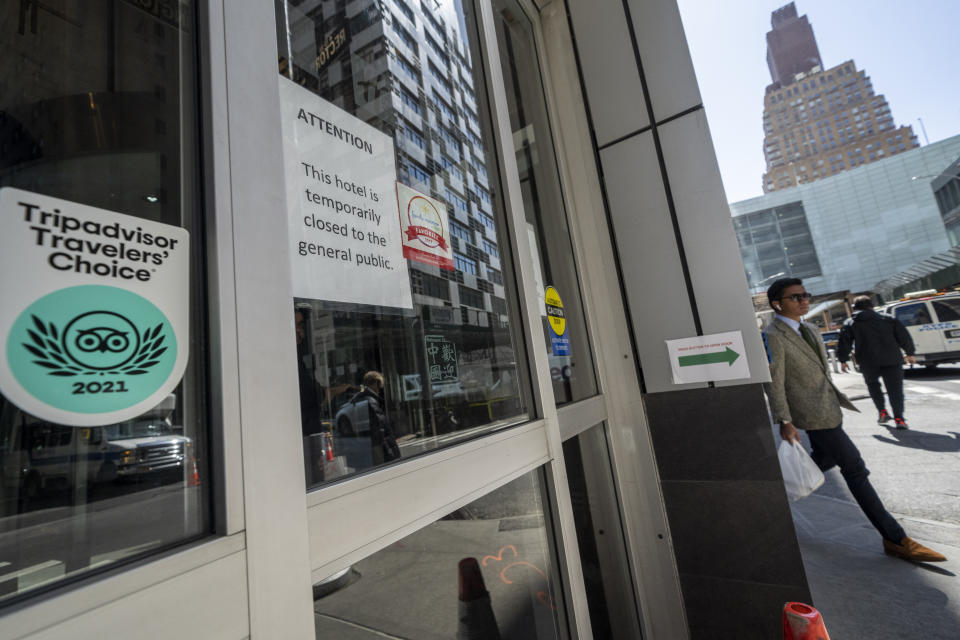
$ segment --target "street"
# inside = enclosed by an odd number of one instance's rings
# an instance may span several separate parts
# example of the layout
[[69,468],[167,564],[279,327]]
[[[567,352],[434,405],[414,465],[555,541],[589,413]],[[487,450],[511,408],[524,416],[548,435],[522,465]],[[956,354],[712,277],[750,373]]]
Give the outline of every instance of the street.
[[814,605],[822,614],[832,640],[859,639],[954,639],[960,626],[960,486],[960,426],[957,417],[960,407],[960,367],[951,366],[928,370],[917,368],[905,370],[905,417],[911,429],[902,432],[876,422],[877,414],[860,373],[833,374],[836,385],[852,399],[862,413],[844,412],[844,427],[859,449],[871,473],[870,479],[889,511],[902,523],[908,535],[948,556],[946,563],[916,565],[883,554],[881,539],[854,502],[838,470],[827,471],[824,485],[809,497],[791,505]]

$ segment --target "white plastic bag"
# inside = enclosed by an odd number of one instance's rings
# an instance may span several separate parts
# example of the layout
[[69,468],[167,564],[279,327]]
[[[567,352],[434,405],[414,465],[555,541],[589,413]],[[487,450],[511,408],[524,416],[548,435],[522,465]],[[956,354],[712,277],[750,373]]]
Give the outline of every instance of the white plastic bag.
[[778,456],[780,463],[786,491],[789,499],[794,501],[804,498],[822,485],[824,481],[824,475],[800,444],[795,441],[783,440],[778,449]]

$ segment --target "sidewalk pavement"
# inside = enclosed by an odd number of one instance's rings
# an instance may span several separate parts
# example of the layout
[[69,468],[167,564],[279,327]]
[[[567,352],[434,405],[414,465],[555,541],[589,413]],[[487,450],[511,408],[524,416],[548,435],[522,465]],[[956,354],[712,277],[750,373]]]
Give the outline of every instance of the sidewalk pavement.
[[[790,504],[814,605],[821,613],[832,640],[911,640],[955,640],[960,634],[960,523],[942,522],[891,511],[914,539],[945,554],[949,561],[935,564],[913,564],[884,554],[880,537],[868,522],[848,491],[838,469],[827,471],[825,485],[812,495]],[[878,477],[884,473],[876,456],[864,451],[876,442],[871,434],[876,431],[874,409],[860,373],[833,374],[836,385],[854,401],[862,413],[845,412],[845,428],[863,452],[869,468]]]
[[832,373],[832,378],[837,388],[848,396],[851,400],[865,399],[869,399],[869,394],[862,375],[858,372],[852,371],[848,373],[840,373],[839,370]]

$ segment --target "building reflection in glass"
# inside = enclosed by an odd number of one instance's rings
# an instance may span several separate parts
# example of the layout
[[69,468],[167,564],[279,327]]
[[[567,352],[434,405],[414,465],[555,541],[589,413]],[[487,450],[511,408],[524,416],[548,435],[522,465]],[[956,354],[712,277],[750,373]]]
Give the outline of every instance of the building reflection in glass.
[[455,270],[409,261],[415,307],[412,314],[393,309],[367,308],[318,300],[294,300],[295,315],[304,326],[298,349],[308,486],[390,461],[380,441],[385,438],[367,426],[378,418],[370,412],[362,378],[369,372],[383,373],[382,397],[390,429],[404,458],[527,418],[525,362],[510,320],[516,301],[503,271],[511,269],[501,239],[504,235],[501,201],[487,176],[492,151],[475,88],[468,17],[457,3],[310,0],[303,2],[277,2],[279,71],[327,101],[394,137],[398,181],[447,204]]

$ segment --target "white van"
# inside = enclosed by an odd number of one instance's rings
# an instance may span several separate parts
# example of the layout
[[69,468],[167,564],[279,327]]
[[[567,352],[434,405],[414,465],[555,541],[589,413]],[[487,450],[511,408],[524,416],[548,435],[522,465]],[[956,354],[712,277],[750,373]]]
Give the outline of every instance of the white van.
[[74,427],[50,423],[24,413],[8,402],[0,404],[0,487],[0,496],[21,494],[26,498],[34,498],[48,489],[69,487],[80,481],[89,485],[117,480],[153,477],[184,478],[185,461],[190,460],[192,443],[171,420],[176,406],[176,396],[172,393],[154,408],[131,421],[102,427]]
[[882,311],[892,315],[906,326],[915,344],[917,363],[932,368],[940,364],[960,362],[960,293],[938,294],[926,291],[907,295],[905,298],[883,307]]

